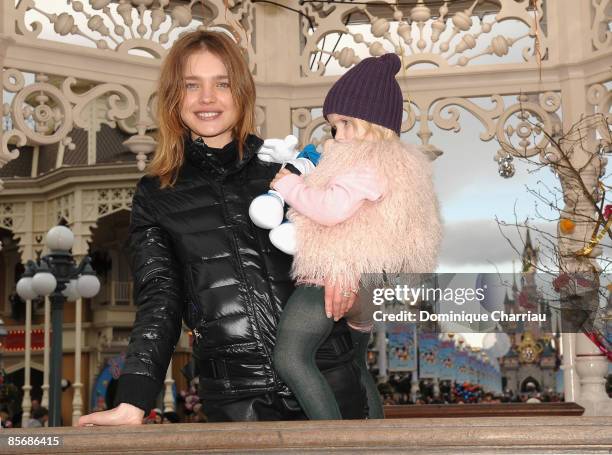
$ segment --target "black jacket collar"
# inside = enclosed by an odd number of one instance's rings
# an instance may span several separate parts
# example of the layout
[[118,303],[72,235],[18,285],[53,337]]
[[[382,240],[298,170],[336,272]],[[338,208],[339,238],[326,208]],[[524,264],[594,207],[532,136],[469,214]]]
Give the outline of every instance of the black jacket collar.
[[[254,135],[248,135],[244,145],[242,160],[238,160],[238,145],[237,140],[232,141],[220,150],[208,147],[202,140],[192,140],[188,136],[184,140],[185,158],[192,165],[213,175],[213,176],[222,178],[240,170],[249,162],[253,159],[263,143],[262,139]],[[229,154],[233,155],[237,158],[229,162],[220,158],[220,154]]]

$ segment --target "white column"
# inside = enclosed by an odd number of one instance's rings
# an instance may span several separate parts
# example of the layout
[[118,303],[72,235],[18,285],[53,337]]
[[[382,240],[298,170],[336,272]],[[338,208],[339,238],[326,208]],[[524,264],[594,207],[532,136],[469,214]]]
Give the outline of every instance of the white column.
[[43,376],[42,394],[41,405],[42,406],[48,409],[49,403],[48,391],[49,389],[49,373],[50,369],[49,365],[50,345],[50,302],[47,296],[45,297],[44,316],[44,331]]
[[82,389],[83,385],[81,381],[81,362],[82,340],[82,299],[80,298],[75,301],[76,312],[75,319],[75,374],[73,386],[74,392],[72,404],[73,408],[72,419],[72,425],[77,426],[79,418],[82,414],[83,410]]
[[172,387],[175,382],[172,377],[172,359],[171,359],[168,367],[164,384],[165,385],[163,401],[163,412],[171,412],[175,411],[174,400],[172,391]]
[[378,378],[379,382],[386,382],[388,378],[388,362],[387,351],[386,328],[385,323],[381,321],[375,322],[376,332],[376,343],[378,354],[377,360],[378,370]]
[[[584,2],[572,0],[560,0],[547,3],[550,33],[558,39],[551,50],[551,58],[566,67],[560,74],[560,83],[563,111],[563,130],[566,134],[573,125],[585,115],[593,114],[593,107],[589,105],[587,97],[588,82],[582,62],[591,57],[590,52],[591,40],[583,39],[589,35],[591,28],[591,12]],[[559,241],[559,254],[562,259],[563,270],[568,273],[589,271],[591,267],[585,261],[598,268],[595,258],[602,252],[596,248],[587,258],[580,261],[572,257],[572,253],[583,247],[589,240],[594,227],[592,223],[579,222],[587,217],[594,218],[594,209],[578,185],[575,177],[567,172],[559,172],[565,206],[561,215],[578,222],[574,233],[565,237],[572,237],[565,241]],[[582,394],[579,376],[576,374],[577,356],[588,355],[590,351],[589,341],[577,343],[580,335],[563,332],[562,339],[565,401],[579,401]],[[571,149],[571,162],[575,169],[580,170],[580,175],[587,188],[594,188],[597,183],[603,160],[597,158],[593,159],[595,132],[591,131],[580,131],[587,140],[583,142],[587,147],[578,146]],[[584,38],[576,40],[576,36]],[[572,146],[567,142],[567,148]]]
[[[578,222],[574,232],[559,239],[560,263],[561,269],[568,273],[580,273],[598,282],[601,269],[595,261],[596,257],[601,254],[601,248],[596,246],[587,257],[576,257],[574,252],[579,250],[589,242],[593,231],[594,223]],[[582,334],[568,333],[562,333],[564,383],[565,401],[569,402],[574,401],[578,402],[581,398],[581,382],[576,373],[577,361],[577,356],[590,356],[593,350],[598,348]],[[563,218],[576,220],[595,219],[595,209],[584,193],[576,177],[566,170],[557,168],[563,190],[566,203],[562,213]],[[563,150],[569,155],[571,146],[572,166],[580,172],[580,179],[588,189],[596,188],[603,162],[598,156],[591,156],[594,149],[593,140],[595,136],[594,131],[585,131],[585,136],[589,138],[585,147],[578,145],[568,145],[568,150]],[[605,393],[605,383],[601,388],[601,393]],[[570,137],[570,141],[577,139]]]
[[22,408],[23,412],[22,417],[22,426],[25,426],[30,418],[31,404],[31,397],[30,392],[32,387],[30,383],[31,355],[32,304],[32,300],[26,300],[26,316],[25,339],[25,363],[23,393]]
[[612,399],[609,398],[605,390],[606,380],[608,369],[608,361],[606,357],[582,332],[576,335],[576,349],[578,353],[576,359],[576,369],[581,384],[580,395],[576,401],[585,408],[584,416],[612,416]]
[[564,398],[566,402],[576,402],[580,391],[579,379],[577,375],[575,366],[576,354],[576,348],[575,344],[576,340],[576,333],[561,333],[562,350],[563,352],[561,369],[563,370],[564,392]]
[[[75,302],[75,335],[74,366],[75,370],[73,383],[72,416],[72,425],[76,425],[83,412],[83,385],[81,376],[82,338],[82,299],[78,298]],[[71,228],[75,235],[75,243],[72,250],[75,262],[78,264],[88,253],[88,242],[92,240],[91,228],[91,224],[84,221],[84,215],[83,213],[85,204],[82,189],[77,189],[74,193],[74,211],[73,213],[74,221]],[[84,391],[87,397],[88,391]]]

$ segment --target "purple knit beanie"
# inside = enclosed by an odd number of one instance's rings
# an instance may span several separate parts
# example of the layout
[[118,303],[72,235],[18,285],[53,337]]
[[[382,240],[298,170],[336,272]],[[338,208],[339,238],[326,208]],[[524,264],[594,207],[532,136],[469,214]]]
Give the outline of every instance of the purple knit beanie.
[[400,58],[394,53],[388,53],[380,57],[370,57],[363,60],[347,72],[332,86],[325,99],[323,107],[323,114],[326,119],[329,114],[339,114],[364,120],[391,129],[399,136],[402,121],[403,109],[403,99],[400,87],[395,77],[401,67]]

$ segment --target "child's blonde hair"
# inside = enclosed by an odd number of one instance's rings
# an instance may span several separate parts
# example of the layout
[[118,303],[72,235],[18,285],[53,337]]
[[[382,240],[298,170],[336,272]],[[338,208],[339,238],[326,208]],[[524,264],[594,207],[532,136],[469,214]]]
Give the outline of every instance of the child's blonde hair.
[[356,118],[352,118],[353,123],[354,123],[358,130],[363,130],[366,136],[370,136],[372,140],[400,140],[399,136],[392,130],[383,126],[369,122],[365,120]]

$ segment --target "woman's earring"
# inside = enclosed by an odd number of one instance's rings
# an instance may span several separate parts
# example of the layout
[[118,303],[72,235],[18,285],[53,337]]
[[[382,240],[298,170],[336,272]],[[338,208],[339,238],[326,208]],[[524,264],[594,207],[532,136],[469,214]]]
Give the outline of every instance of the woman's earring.
[[336,135],[337,129],[335,126],[332,126],[331,129],[331,134],[332,138],[336,139],[335,138]]

